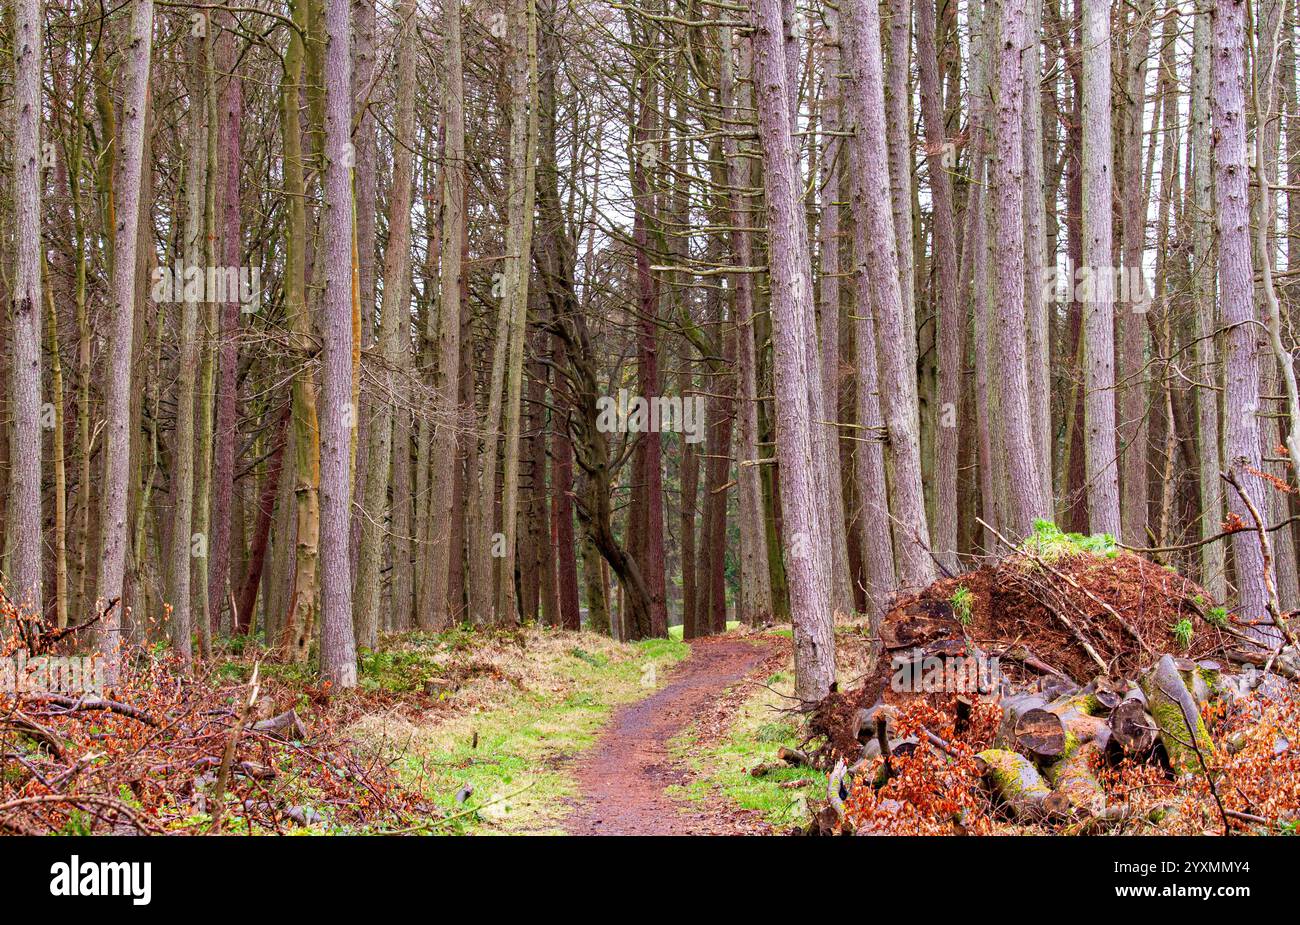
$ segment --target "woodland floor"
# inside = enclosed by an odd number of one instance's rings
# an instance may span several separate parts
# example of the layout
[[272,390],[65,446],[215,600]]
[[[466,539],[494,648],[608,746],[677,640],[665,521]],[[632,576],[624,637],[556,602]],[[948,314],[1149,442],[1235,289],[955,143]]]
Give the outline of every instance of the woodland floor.
[[770,661],[779,648],[778,641],[769,637],[750,639],[719,637],[692,641],[690,657],[675,667],[666,685],[647,698],[620,708],[593,748],[576,761],[575,774],[580,794],[572,799],[573,811],[562,823],[565,832],[581,835],[767,834],[773,830],[759,812],[739,808],[728,799],[687,802],[668,793],[688,783],[693,775],[685,760],[669,744],[718,704],[728,701],[728,693]]

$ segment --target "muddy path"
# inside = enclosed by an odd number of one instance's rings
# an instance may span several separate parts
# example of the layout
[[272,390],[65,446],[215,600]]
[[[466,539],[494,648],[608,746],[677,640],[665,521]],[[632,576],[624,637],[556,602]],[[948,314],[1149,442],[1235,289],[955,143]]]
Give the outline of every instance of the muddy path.
[[720,799],[698,803],[674,798],[664,793],[667,787],[689,783],[691,771],[671,753],[668,744],[732,686],[737,684],[774,654],[775,641],[716,637],[693,642],[690,657],[675,668],[666,685],[646,699],[621,707],[594,747],[579,758],[574,772],[580,789],[572,812],[562,823],[566,833],[584,835],[764,834],[772,831],[756,814],[730,805]]

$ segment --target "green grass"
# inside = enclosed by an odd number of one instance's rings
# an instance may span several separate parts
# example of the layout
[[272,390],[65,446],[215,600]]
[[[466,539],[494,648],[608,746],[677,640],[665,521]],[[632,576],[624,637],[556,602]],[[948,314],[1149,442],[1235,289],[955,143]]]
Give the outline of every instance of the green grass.
[[[693,801],[715,800],[721,795],[740,807],[758,811],[773,827],[784,828],[806,821],[808,798],[825,798],[827,775],[807,768],[793,767],[777,768],[756,779],[749,773],[756,765],[777,763],[776,755],[779,746],[797,747],[800,740],[796,718],[782,712],[789,704],[788,696],[793,692],[793,676],[783,671],[767,679],[767,687],[759,688],[741,705],[727,734],[719,741],[705,745],[699,741],[698,733],[692,729],[674,739],[670,747],[699,774],[689,785],[670,788],[669,792]],[[784,791],[778,784],[802,778],[813,781],[809,786]]]
[[[420,788],[428,799],[456,819],[430,828],[434,832],[554,832],[567,809],[564,799],[575,795],[575,785],[563,761],[593,744],[615,706],[641,698],[661,683],[665,670],[689,654],[687,645],[662,638],[624,645],[586,635],[574,646],[572,636],[542,633],[518,658],[528,663],[528,674],[518,686],[505,687],[502,701],[483,711],[459,713],[433,725],[387,726],[381,730],[397,758],[395,766],[405,785]],[[474,790],[464,804],[456,804],[456,793],[469,784]],[[364,731],[371,739],[382,732],[372,727]]]
[[969,626],[973,618],[972,606],[974,598],[973,593],[964,585],[959,585],[951,595],[950,600],[954,614],[963,626]]
[[1082,554],[1089,554],[1113,558],[1118,555],[1119,550],[1114,536],[1107,533],[1088,535],[1064,532],[1052,522],[1042,519],[1035,521],[1033,533],[1025,540],[1020,548],[1049,562]]
[[1171,632],[1176,642],[1180,648],[1185,649],[1189,648],[1193,640],[1194,634],[1194,629],[1191,620],[1187,618],[1183,618],[1171,626]]
[[[668,639],[680,642],[683,641],[684,626],[680,624],[668,627]],[[739,621],[726,621],[726,630],[731,631],[741,625]]]

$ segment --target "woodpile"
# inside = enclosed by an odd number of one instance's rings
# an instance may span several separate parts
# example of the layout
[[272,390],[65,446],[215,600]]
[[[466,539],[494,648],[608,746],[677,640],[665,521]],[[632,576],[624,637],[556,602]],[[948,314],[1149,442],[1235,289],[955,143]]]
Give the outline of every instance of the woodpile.
[[[825,806],[816,805],[807,834],[847,833],[856,827],[845,811],[852,794],[868,794],[857,802],[870,806],[869,835],[883,830],[876,819],[909,810],[887,787],[902,763],[922,752],[958,771],[953,779],[977,779],[985,803],[966,801],[1001,822],[1077,832],[1137,821],[1153,827],[1168,814],[1164,808],[1118,805],[1102,780],[1114,768],[1148,768],[1173,786],[1209,791],[1226,826],[1231,817],[1219,799],[1223,760],[1234,742],[1216,742],[1206,718],[1251,708],[1249,701],[1257,688],[1296,687],[1288,678],[1298,655],[1289,649],[1255,658],[1225,644],[1217,634],[1191,647],[1155,632],[1148,614],[1113,609],[1114,591],[1100,582],[1111,570],[1088,563],[1058,562],[1053,572],[1073,576],[1076,607],[1056,606],[1033,613],[1022,605],[1016,614],[1012,638],[988,607],[999,599],[992,577],[1006,572],[1006,561],[961,581],[985,597],[961,618],[950,603],[958,579],[946,580],[890,609],[879,628],[880,648],[875,669],[861,689],[834,692],[810,712],[805,761],[833,772]],[[1199,592],[1183,580],[1173,576],[1171,597],[1144,602],[1150,612],[1177,612]],[[965,734],[976,716],[987,717],[988,731],[983,737]],[[1097,670],[1087,682],[1074,679],[1095,657],[1108,671]],[[1121,571],[1126,582],[1153,573],[1127,562]],[[969,806],[953,813],[953,829],[971,826]],[[975,689],[952,689],[950,681],[979,676]],[[961,670],[973,662],[993,669],[982,673]],[[1291,742],[1280,736],[1278,748],[1288,752]],[[932,790],[954,789],[951,781]],[[916,681],[941,680],[939,687]]]

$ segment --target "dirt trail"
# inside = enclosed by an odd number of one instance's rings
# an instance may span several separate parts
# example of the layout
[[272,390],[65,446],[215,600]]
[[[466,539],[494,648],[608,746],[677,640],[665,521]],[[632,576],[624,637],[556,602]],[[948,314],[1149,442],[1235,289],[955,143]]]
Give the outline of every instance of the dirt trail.
[[565,832],[582,835],[646,835],[737,834],[770,832],[770,828],[755,814],[717,801],[698,803],[682,801],[665,794],[666,787],[688,783],[691,772],[669,752],[668,742],[701,714],[703,709],[772,655],[773,642],[719,637],[693,642],[690,657],[674,669],[667,685],[646,699],[620,708],[595,746],[580,759],[575,772],[581,794],[563,825]]

